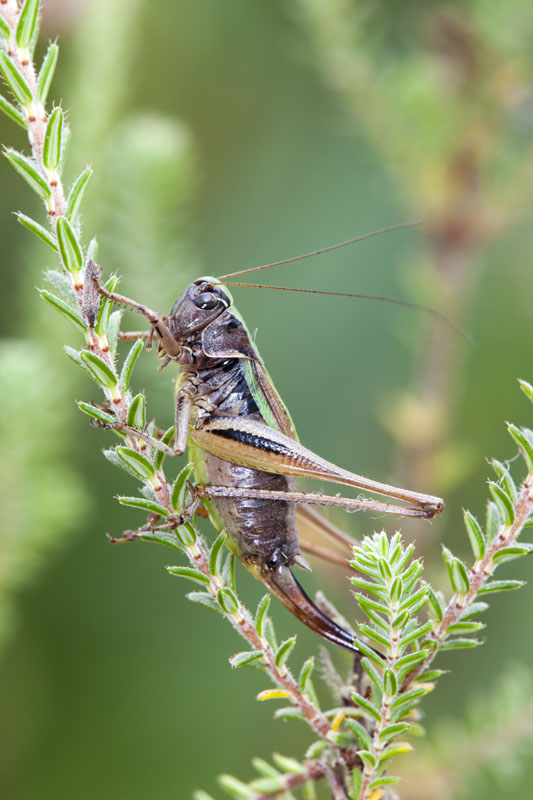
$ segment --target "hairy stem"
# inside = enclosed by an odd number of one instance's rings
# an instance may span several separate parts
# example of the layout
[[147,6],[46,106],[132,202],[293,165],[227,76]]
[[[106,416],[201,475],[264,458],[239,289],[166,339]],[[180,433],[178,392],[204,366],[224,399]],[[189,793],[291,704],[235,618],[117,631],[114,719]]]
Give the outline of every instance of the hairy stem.
[[419,675],[428,668],[438,653],[446,637],[448,628],[460,619],[476,599],[478,592],[491,577],[496,566],[492,559],[498,552],[514,543],[533,512],[533,473],[530,472],[522,485],[514,506],[514,522],[510,525],[503,524],[482,558],[475,562],[469,573],[469,591],[463,595],[457,593],[452,596],[444,612],[442,619],[433,631],[428,635],[428,639],[435,643],[435,648],[422,663],[409,674],[403,686],[404,691],[408,690]]

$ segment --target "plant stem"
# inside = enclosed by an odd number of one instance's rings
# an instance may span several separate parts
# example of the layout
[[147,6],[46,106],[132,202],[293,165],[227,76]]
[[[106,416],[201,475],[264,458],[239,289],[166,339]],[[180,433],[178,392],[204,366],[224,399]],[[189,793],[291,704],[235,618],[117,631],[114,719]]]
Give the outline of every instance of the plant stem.
[[452,596],[444,612],[442,619],[433,631],[428,635],[428,639],[435,643],[435,648],[425,660],[409,674],[403,686],[402,691],[408,690],[419,675],[426,670],[433,661],[446,637],[449,626],[457,622],[475,600],[478,592],[493,574],[496,564],[493,563],[493,558],[500,550],[513,544],[516,540],[533,511],[533,472],[530,472],[523,483],[514,505],[514,522],[510,525],[502,524],[501,528],[486,551],[482,559],[476,561],[469,573],[469,589],[465,596],[457,593]]

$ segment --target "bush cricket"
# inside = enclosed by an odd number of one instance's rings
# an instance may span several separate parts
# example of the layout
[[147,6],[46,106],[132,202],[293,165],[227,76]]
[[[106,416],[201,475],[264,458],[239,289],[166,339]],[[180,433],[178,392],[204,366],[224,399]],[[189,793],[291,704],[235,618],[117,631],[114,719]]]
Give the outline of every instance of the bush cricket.
[[[219,278],[201,277],[191,283],[176,302],[167,318],[115,292],[109,292],[98,283],[98,291],[110,300],[137,310],[149,320],[164,366],[174,360],[180,368],[175,391],[175,429],[172,447],[146,434],[141,438],[170,455],[182,455],[188,447],[196,482],[194,490],[217,531],[227,530],[229,547],[251,573],[262,581],[296,617],[325,639],[349,651],[358,653],[357,639],[328,616],[309,598],[292,573],[292,566],[309,568],[301,553],[297,527],[303,521],[346,543],[350,538],[310,509],[308,505],[333,505],[348,510],[363,510],[430,519],[442,511],[444,503],[440,498],[380,483],[343,469],[313,453],[299,443],[290,414],[276,390],[242,318],[236,310],[225,280],[250,269]],[[371,499],[357,499],[296,491],[296,477],[317,479],[358,488],[401,501],[408,505],[395,505]],[[116,425],[130,435],[139,436],[138,430]]]

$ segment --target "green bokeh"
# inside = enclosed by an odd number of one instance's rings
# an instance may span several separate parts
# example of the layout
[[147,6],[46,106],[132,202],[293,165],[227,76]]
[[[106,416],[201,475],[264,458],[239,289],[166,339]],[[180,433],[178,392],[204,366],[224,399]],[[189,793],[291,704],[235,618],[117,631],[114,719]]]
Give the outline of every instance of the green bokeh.
[[[271,722],[273,706],[255,704],[254,695],[267,686],[261,674],[231,670],[226,659],[241,646],[227,626],[212,614],[187,602],[183,583],[165,576],[166,553],[146,546],[109,547],[104,535],[135,524],[136,517],[113,501],[114,493],[131,493],[132,483],[106,463],[98,450],[110,442],[106,434],[89,429],[66,394],[56,412],[68,431],[63,462],[82,483],[88,500],[82,514],[72,514],[71,530],[17,597],[16,619],[0,665],[0,796],[14,800],[187,798],[196,786],[216,793],[215,776],[221,771],[252,778],[250,759],[276,751],[298,757],[311,739],[302,725]],[[387,165],[314,69],[311,48],[288,3],[251,0],[162,1],[140,7],[140,23],[131,22],[131,52],[124,55],[126,84],[101,129],[82,118],[92,112],[90,92],[77,99],[83,31],[68,25],[60,32],[61,56],[54,95],[72,110],[73,146],[69,175],[91,160],[97,174],[87,196],[86,234],[101,236],[100,260],[109,271],[120,257],[112,241],[109,176],[122,121],[144,113],[182,122],[191,133],[199,177],[190,204],[188,229],[195,253],[193,269],[210,275],[283,258],[406,219],[410,213]],[[409,384],[415,366],[407,342],[423,335],[428,322],[415,313],[382,304],[239,289],[233,294],[257,341],[270,372],[293,415],[302,441],[325,457],[377,479],[389,479],[397,458],[391,440],[380,424],[377,409],[388,394]],[[531,409],[515,384],[518,376],[531,380],[531,225],[515,223],[479,256],[484,266],[465,325],[477,344],[464,343],[460,414],[452,423],[453,437],[469,445],[474,468],[449,497],[444,525],[421,525],[417,539],[440,537],[467,554],[460,513],[464,504],[480,515],[486,498],[487,456],[512,457],[504,419],[530,425]],[[66,327],[30,293],[50,258],[11,217],[12,210],[35,211],[25,186],[6,165],[0,165],[0,235],[2,243],[2,327],[5,337],[34,336],[71,373],[76,369],[59,353]],[[407,231],[265,274],[272,283],[406,297],[406,274],[427,249],[420,233]],[[443,657],[443,665],[454,669],[427,703],[429,721],[443,713],[460,716],[471,688],[491,685],[510,662],[533,663],[532,637],[508,623],[515,613],[528,620],[533,598],[528,586],[519,593],[495,598],[488,619],[487,645],[475,652]],[[121,266],[123,290],[166,312],[189,279],[167,270],[162,281],[155,252],[153,261]],[[170,371],[155,377],[155,359],[147,358],[141,377],[159,382],[151,410],[164,422],[172,418]],[[339,576],[317,566],[307,585],[324,586],[349,615],[350,593],[335,588]],[[528,790],[528,771],[503,787],[482,785],[473,798],[507,798]],[[318,640],[299,627],[297,659],[317,650]],[[373,529],[381,520],[334,517],[355,532]],[[239,570],[243,596],[255,604],[261,588]],[[0,140],[23,147],[21,134],[1,119]],[[72,377],[75,397],[97,399],[95,388]],[[293,621],[283,609],[274,607],[281,633],[293,633]],[[182,220],[162,219],[166,237],[183,235]],[[527,577],[530,564],[505,569],[513,577]],[[53,38],[59,14],[44,29]]]

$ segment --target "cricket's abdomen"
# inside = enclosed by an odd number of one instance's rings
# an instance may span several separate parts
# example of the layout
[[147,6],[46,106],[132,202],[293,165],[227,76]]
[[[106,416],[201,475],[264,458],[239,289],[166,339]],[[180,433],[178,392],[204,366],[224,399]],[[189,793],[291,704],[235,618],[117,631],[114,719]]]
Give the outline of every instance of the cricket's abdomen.
[[[232,541],[233,548],[246,566],[261,568],[276,551],[280,551],[289,566],[299,551],[295,517],[295,504],[291,502],[246,498],[228,498],[218,497],[210,500],[208,505],[216,512],[214,522],[218,528],[225,528]],[[219,367],[207,371],[202,375],[201,390],[202,398],[213,405],[208,420],[213,421],[219,415],[226,417],[231,416],[264,422],[245,379],[239,360],[229,360]],[[295,489],[294,478],[246,467],[224,459],[199,447],[193,447],[196,466],[196,476],[200,483],[207,485],[277,491],[291,491]]]
[[[243,562],[260,566],[267,562],[273,553],[281,549],[289,565],[299,552],[295,516],[295,505],[291,502],[246,498],[226,498],[219,497],[211,499],[217,514],[232,540],[236,550]],[[204,451],[204,466],[209,485],[226,486],[263,490],[286,491],[294,490],[295,484],[294,479],[241,466]]]

